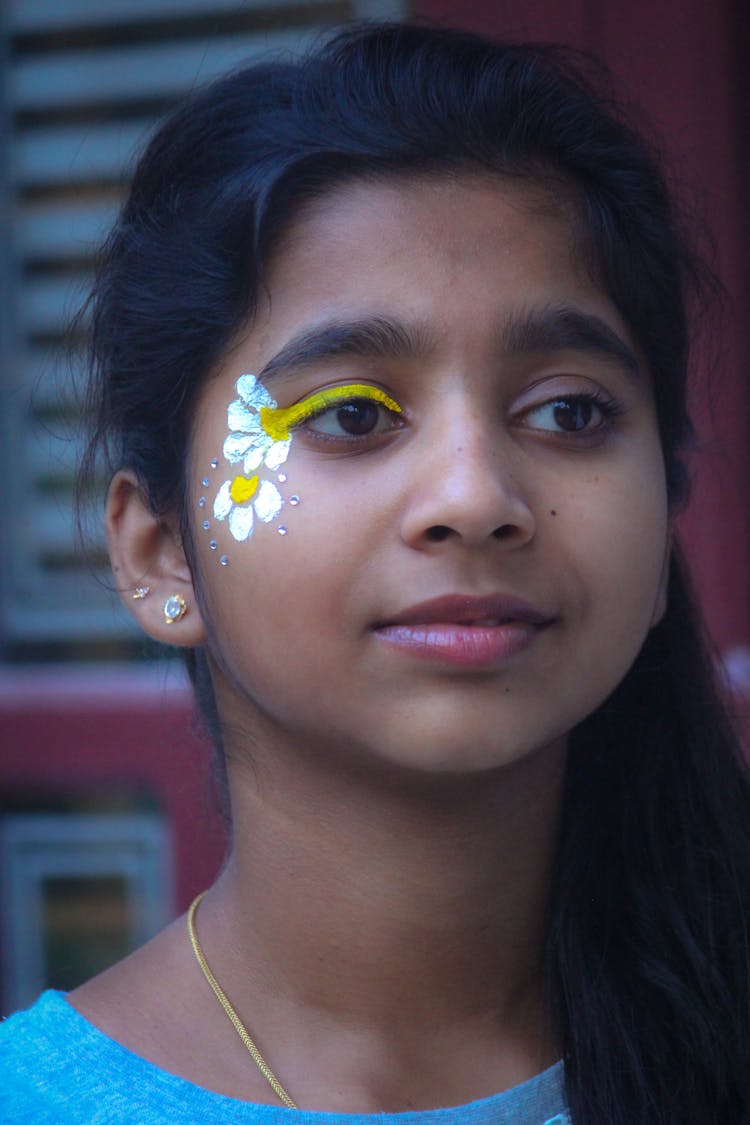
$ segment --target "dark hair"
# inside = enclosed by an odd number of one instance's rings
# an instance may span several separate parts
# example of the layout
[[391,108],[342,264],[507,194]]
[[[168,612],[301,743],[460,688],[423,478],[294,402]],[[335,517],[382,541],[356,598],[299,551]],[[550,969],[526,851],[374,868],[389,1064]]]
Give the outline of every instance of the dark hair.
[[[184,475],[195,396],[240,327],[252,315],[265,264],[287,222],[306,203],[347,180],[477,170],[539,183],[566,185],[574,202],[580,251],[631,329],[653,376],[669,496],[673,509],[686,498],[684,454],[692,438],[686,402],[689,300],[705,282],[651,150],[616,109],[594,63],[559,47],[491,42],[463,33],[405,25],[351,27],[302,61],[270,63],[239,70],[192,96],[156,133],[137,167],[129,198],[106,245],[93,298],[91,350],[96,427],[86,465],[103,449],[112,469],[127,466],[138,474],[155,512],[181,512],[188,547]],[[656,1125],[750,1121],[750,945],[746,928],[750,890],[750,799],[747,774],[722,707],[678,553],[672,564],[667,611],[617,691],[571,735],[562,841],[548,946],[550,1000],[564,1048],[569,1103],[576,1125]],[[218,745],[220,731],[204,654],[190,655],[191,671]]]

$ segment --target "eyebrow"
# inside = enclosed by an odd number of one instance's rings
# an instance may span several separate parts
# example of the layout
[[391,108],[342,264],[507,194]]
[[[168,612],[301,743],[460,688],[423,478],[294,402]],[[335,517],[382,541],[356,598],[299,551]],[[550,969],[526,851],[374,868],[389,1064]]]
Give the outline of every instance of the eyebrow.
[[392,359],[415,359],[423,356],[432,349],[433,344],[424,330],[387,317],[375,316],[347,322],[332,321],[292,337],[264,366],[258,377],[264,381],[281,373],[290,373],[319,361],[345,357]]
[[[411,325],[384,315],[346,321],[330,321],[295,335],[265,364],[257,377],[264,381],[308,367],[317,362],[344,357],[387,359],[421,359],[434,349],[436,341],[422,325]],[[634,351],[605,321],[595,315],[567,305],[554,305],[514,315],[499,331],[500,353],[514,357],[530,353],[572,351],[595,356],[618,366],[635,379],[641,376],[641,367]]]
[[501,332],[502,350],[512,356],[536,352],[573,351],[594,356],[615,364],[634,377],[640,377],[643,372],[634,350],[601,318],[570,306],[560,305],[546,307],[513,317]]

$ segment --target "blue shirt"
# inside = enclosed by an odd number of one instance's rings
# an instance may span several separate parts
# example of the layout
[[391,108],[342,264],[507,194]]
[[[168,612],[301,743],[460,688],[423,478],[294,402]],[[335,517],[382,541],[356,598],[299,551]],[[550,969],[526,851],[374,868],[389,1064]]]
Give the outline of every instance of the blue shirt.
[[425,1111],[375,1114],[349,1114],[314,1112],[248,1103],[209,1091],[161,1069],[116,1043],[79,1014],[59,992],[47,991],[29,1010],[17,1013],[0,1024],[0,1121],[6,1123],[32,1122],[37,1125],[174,1125],[178,1122],[200,1125],[342,1125],[570,1125],[563,1094],[563,1066],[560,1062],[529,1081],[497,1095],[462,1106]]

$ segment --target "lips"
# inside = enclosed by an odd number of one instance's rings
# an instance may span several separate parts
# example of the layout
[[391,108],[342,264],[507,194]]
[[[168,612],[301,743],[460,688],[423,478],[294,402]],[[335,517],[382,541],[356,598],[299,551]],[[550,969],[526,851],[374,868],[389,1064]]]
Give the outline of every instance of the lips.
[[393,616],[376,628],[405,624],[448,624],[472,626],[505,624],[511,622],[521,622],[533,625],[544,625],[551,621],[551,615],[545,613],[524,600],[506,595],[498,595],[478,597],[469,595],[448,595],[417,604]]
[[544,628],[553,623],[553,616],[524,600],[509,595],[495,595],[479,597],[464,595],[447,595],[408,607],[375,627],[375,636],[390,647],[420,658],[468,667],[486,668],[503,664],[527,648]]

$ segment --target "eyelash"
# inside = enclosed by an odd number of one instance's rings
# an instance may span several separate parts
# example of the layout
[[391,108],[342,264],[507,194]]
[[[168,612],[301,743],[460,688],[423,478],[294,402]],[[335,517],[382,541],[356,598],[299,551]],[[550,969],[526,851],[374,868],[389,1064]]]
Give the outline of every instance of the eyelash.
[[531,426],[530,428],[572,440],[589,438],[608,430],[613,422],[622,412],[622,408],[617,401],[601,393],[593,392],[579,392],[567,394],[561,394],[527,409],[522,416],[525,420],[535,413],[547,409],[553,409],[558,406],[592,407],[601,413],[601,420],[593,426],[587,425],[578,430],[565,430]]
[[[376,438],[397,430],[404,416],[374,399],[363,396],[346,397],[322,407],[307,417],[295,427],[295,431],[305,432],[319,441],[342,442],[366,442],[368,438]],[[371,408],[377,412],[378,417],[373,430],[360,434],[349,434],[342,432],[337,434],[327,433],[315,427],[314,422],[328,415],[334,416],[340,411],[359,406]],[[380,430],[376,426],[385,418],[391,423],[387,428]]]
[[[305,432],[319,442],[360,444],[396,431],[404,417],[375,400],[364,396],[351,396],[329,403],[307,417],[295,426],[293,430]],[[573,408],[590,407],[599,412],[602,418],[593,425],[587,423],[579,429],[568,430],[529,425],[528,429],[567,441],[584,443],[599,436],[603,436],[611,427],[614,421],[622,412],[622,407],[617,401],[602,393],[592,392],[561,394],[526,409],[520,416],[525,421],[537,412],[558,407]],[[357,406],[370,407],[379,413],[378,423],[385,417],[392,423],[388,428],[377,430],[377,422],[372,430],[362,434],[328,433],[314,427],[315,421],[344,409]]]

